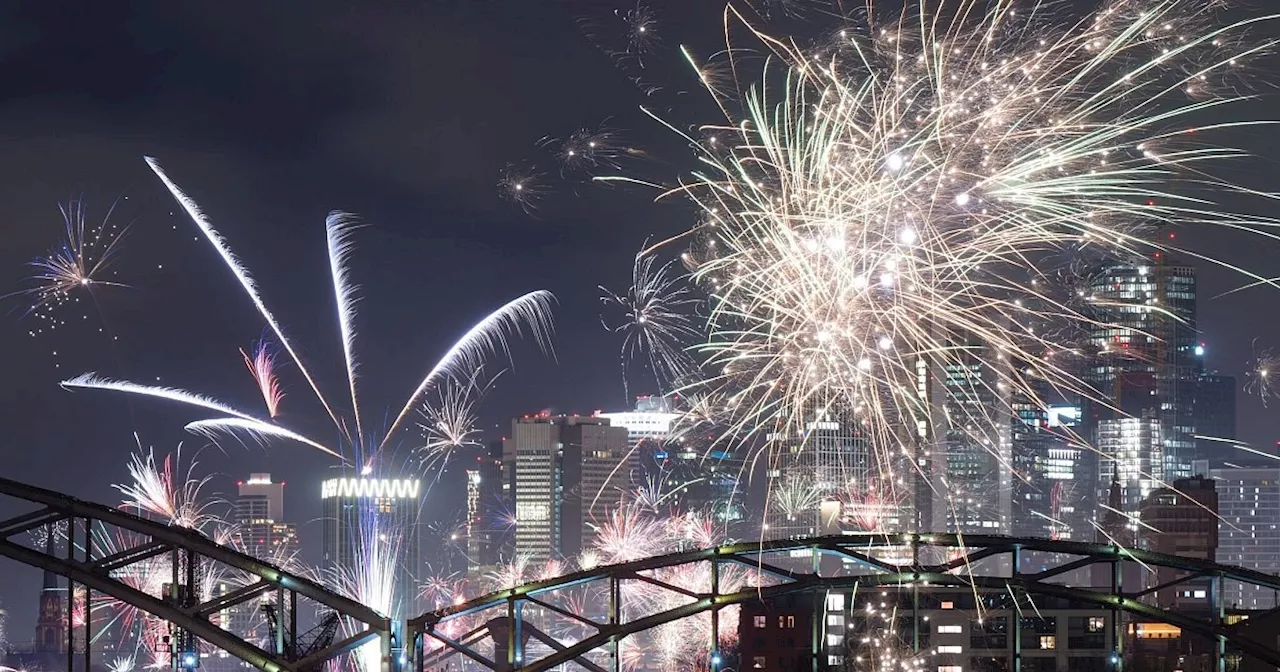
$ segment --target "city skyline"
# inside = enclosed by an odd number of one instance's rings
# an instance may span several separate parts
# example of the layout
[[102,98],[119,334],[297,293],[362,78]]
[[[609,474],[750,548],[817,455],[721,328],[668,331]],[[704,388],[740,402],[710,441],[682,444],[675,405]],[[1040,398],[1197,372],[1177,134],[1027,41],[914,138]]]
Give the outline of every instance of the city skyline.
[[[1280,140],[1252,126],[1280,111],[1271,94],[1217,108],[1208,83],[1158,84],[1186,72],[1144,51],[1160,42],[1198,66],[1250,42],[1189,41],[1170,20],[1125,49],[1094,51],[1113,18],[1073,24],[1095,7],[1067,1],[1033,30],[1084,32],[1047,47],[981,22],[890,34],[840,0],[739,0],[726,7],[661,0],[503,8],[402,3],[357,8],[320,0],[305,23],[280,8],[132,7],[123,12],[55,7],[0,8],[0,65],[15,83],[0,105],[8,129],[0,197],[0,411],[11,445],[3,476],[197,529],[259,557],[296,556],[366,603],[405,616],[500,583],[541,572],[737,539],[925,531],[1143,542],[1140,515],[1185,505],[1168,487],[1200,474],[1219,480],[1215,501],[1242,525],[1272,525],[1247,502],[1246,483],[1271,484],[1266,456],[1280,453],[1280,419],[1260,365],[1280,343],[1269,271],[1280,243],[1267,229]],[[15,564],[0,590],[0,628],[17,645],[34,631],[41,573]],[[1221,184],[1172,177],[1183,160],[1218,163],[1216,145],[1246,147],[1260,158],[1223,160]],[[1246,91],[1274,62],[1248,52],[1221,90]],[[400,565],[393,591],[354,570]],[[1245,557],[1244,536],[1219,528],[1222,556]],[[1219,18],[1189,12],[1188,35],[1208,35]],[[774,61],[738,60],[738,45],[764,46]],[[947,59],[926,58],[928,42],[953,44]],[[1152,80],[1117,75],[1133,59]],[[1061,55],[1035,68],[1009,63]],[[1141,2],[1114,0],[1121,15]]]

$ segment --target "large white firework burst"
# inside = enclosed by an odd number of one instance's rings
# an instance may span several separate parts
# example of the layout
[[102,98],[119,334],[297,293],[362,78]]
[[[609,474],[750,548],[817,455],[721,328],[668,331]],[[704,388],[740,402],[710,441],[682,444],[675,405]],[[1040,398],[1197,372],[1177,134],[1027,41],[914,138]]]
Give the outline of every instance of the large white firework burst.
[[[1080,343],[1070,327],[1108,328],[1056,270],[1081,260],[1149,258],[1171,249],[1150,234],[1154,226],[1217,226],[1267,235],[1272,222],[1226,212],[1214,201],[1246,190],[1212,176],[1214,165],[1243,153],[1210,143],[1227,128],[1253,123],[1231,118],[1248,62],[1271,49],[1275,39],[1252,41],[1248,30],[1264,19],[1223,22],[1219,4],[1185,0],[1110,0],[1081,21],[1056,15],[1042,2],[956,0],[948,4],[908,2],[903,13],[851,23],[827,40],[805,45],[765,35],[730,6],[726,21],[746,25],[770,57],[735,61],[738,87],[707,87],[728,118],[690,141],[703,168],[669,194],[691,198],[701,213],[700,222],[664,244],[681,250],[693,280],[711,296],[704,340],[694,344],[703,361],[702,380],[689,388],[725,402],[715,410],[729,437],[752,446],[767,445],[770,437],[804,435],[815,415],[853,424],[871,447],[870,473],[886,483],[876,496],[896,501],[909,446],[932,443],[944,431],[963,432],[975,445],[998,445],[1000,417],[1008,418],[1013,400],[1044,406],[1046,393],[1106,401],[1072,372]],[[976,383],[1000,403],[938,419],[929,388],[947,367],[969,367],[979,360],[987,370]],[[1163,312],[1140,296],[1122,310]]]

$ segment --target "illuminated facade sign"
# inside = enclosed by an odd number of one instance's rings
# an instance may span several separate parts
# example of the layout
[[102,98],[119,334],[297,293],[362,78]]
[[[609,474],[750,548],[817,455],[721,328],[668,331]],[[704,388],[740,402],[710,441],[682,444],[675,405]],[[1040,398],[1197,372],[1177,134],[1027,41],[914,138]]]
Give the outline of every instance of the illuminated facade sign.
[[322,499],[329,499],[337,497],[346,498],[396,499],[416,499],[419,495],[420,481],[416,479],[341,478],[325,480],[322,484]]

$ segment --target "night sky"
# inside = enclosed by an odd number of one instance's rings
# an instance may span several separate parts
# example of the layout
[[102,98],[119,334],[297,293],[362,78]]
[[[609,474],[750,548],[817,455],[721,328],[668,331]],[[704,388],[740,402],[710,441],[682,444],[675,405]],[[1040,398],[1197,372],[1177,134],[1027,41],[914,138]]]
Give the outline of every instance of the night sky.
[[[627,405],[617,359],[619,341],[600,326],[597,284],[625,288],[633,256],[647,238],[678,230],[692,217],[685,206],[652,204],[652,193],[564,179],[537,141],[603,123],[621,130],[656,157],[636,169],[671,181],[692,166],[678,141],[639,112],[639,105],[682,108],[691,119],[716,120],[674,51],[687,35],[698,35],[708,51],[717,47],[720,2],[652,2],[664,40],[634,86],[635,64],[619,64],[601,49],[617,39],[613,2],[467,1],[120,3],[42,1],[0,4],[0,292],[20,288],[26,262],[55,244],[62,226],[57,204],[83,196],[94,219],[120,198],[114,217],[133,224],[112,278],[132,287],[100,289],[96,301],[65,312],[72,324],[32,339],[20,299],[0,302],[0,417],[5,431],[0,475],[105,503],[117,503],[127,460],[140,443],[164,455],[183,440],[183,460],[198,460],[197,474],[216,476],[210,492],[227,492],[251,471],[268,471],[287,482],[287,517],[301,524],[305,556],[314,560],[318,544],[319,484],[334,460],[301,445],[215,449],[181,431],[182,423],[209,416],[161,402],[58,388],[57,381],[86,371],[203,391],[251,409],[261,402],[237,351],[260,337],[265,326],[222,262],[141,159],[153,155],[198,203],[257,277],[264,295],[333,400],[344,407],[345,382],[325,251],[324,216],[333,209],[358,213],[369,226],[357,234],[352,273],[363,293],[358,320],[366,418],[383,427],[443,351],[478,318],[527,290],[550,289],[558,298],[554,359],[524,345],[481,411],[487,427],[515,414],[543,409],[582,413]],[[1253,339],[1280,346],[1279,297],[1262,288],[1207,301],[1240,283],[1225,271],[1202,272],[1200,322],[1211,368],[1242,377]],[[31,637],[38,573],[6,560],[0,566],[0,600],[10,612],[10,638],[19,643]],[[1187,231],[1186,239],[1212,255],[1272,276],[1279,245]],[[550,191],[532,215],[500,199],[496,184],[504,165],[540,163]],[[300,377],[286,368],[285,423],[329,439],[334,433]],[[1263,446],[1280,439],[1277,414],[1240,395],[1240,438]],[[1270,189],[1280,174],[1274,160],[1259,159],[1236,167],[1252,187]],[[1242,142],[1261,156],[1280,157],[1274,133],[1251,132]],[[1280,118],[1272,92],[1255,106],[1257,117]],[[443,487],[430,513],[449,518],[453,500]],[[670,87],[647,91],[648,79]]]

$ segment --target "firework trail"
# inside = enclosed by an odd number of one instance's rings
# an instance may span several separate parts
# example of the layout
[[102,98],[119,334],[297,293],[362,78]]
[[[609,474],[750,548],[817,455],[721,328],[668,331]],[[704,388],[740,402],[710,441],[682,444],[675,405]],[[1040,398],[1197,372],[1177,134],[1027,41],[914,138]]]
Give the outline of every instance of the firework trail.
[[686,345],[700,335],[693,313],[700,302],[682,277],[673,272],[674,262],[658,265],[654,256],[641,253],[635,257],[632,284],[625,294],[617,294],[601,286],[601,304],[617,317],[601,314],[602,324],[610,331],[624,335],[620,356],[623,368],[625,389],[627,363],[639,357],[646,358],[649,368],[661,387],[670,386],[692,372],[693,362],[685,352]]
[[[361,539],[352,547],[356,557],[349,567],[335,567],[328,570],[325,583],[348,597],[368,606],[381,614],[398,613],[403,598],[396,589],[398,577],[405,569],[400,561],[400,554],[406,529],[388,529],[380,524],[381,520],[371,516],[360,526]],[[353,659],[358,669],[366,672],[379,669],[381,662],[380,646],[376,641],[354,650]],[[344,618],[343,626],[347,636],[363,631],[363,625]]]
[[[359,409],[354,325],[356,292],[349,278],[348,257],[352,247],[351,234],[356,226],[352,216],[335,211],[326,220],[328,250],[354,422],[346,423],[323,394],[272,312],[268,309],[250,273],[198,207],[167,175],[153,158],[146,161],[219,254],[245,292],[326,411],[343,440],[341,448],[350,453],[348,460],[369,468],[378,451],[383,448],[423,395],[448,378],[479,370],[491,354],[509,355],[507,336],[529,334],[544,351],[549,351],[551,294],[544,291],[530,292],[507,303],[468,330],[430,370],[380,439],[366,436]],[[214,411],[228,417],[200,420],[187,424],[187,430],[213,438],[227,435],[264,442],[275,438],[298,442],[340,457],[345,453],[275,423],[238,410],[211,397],[179,389],[144,385],[87,374],[62,382],[63,387],[105,390],[159,398]],[[273,374],[275,362],[260,349],[251,361],[245,357],[266,402],[271,417],[278,411],[279,385]]]
[[1280,356],[1276,355],[1270,348],[1259,350],[1255,339],[1254,348],[1254,357],[1248,364],[1244,389],[1247,394],[1256,395],[1265,407],[1270,399],[1275,395],[1275,381],[1280,379]]
[[[706,88],[728,117],[703,135],[720,138],[714,146],[684,133],[704,168],[663,195],[690,198],[702,215],[695,225],[657,247],[681,246],[692,281],[710,297],[708,314],[697,324],[704,340],[690,344],[701,362],[701,380],[680,390],[724,401],[714,412],[726,438],[749,450],[776,445],[769,437],[802,436],[814,416],[845,418],[866,438],[879,498],[897,502],[908,494],[901,473],[917,468],[903,446],[933,445],[949,435],[978,446],[996,446],[1014,399],[1044,407],[1043,391],[1106,403],[1068,364],[1079,341],[1048,325],[1087,325],[1093,332],[1108,329],[1089,300],[1051,282],[1054,274],[1037,270],[1066,260],[1143,259],[1170,251],[1224,265],[1149,235],[1154,226],[1220,226],[1269,236],[1274,222],[1223,211],[1210,196],[1183,196],[1192,184],[1197,194],[1248,192],[1209,173],[1217,163],[1244,153],[1206,143],[1218,131],[1259,121],[1204,122],[1204,111],[1219,117],[1248,96],[1237,92],[1248,62],[1273,48],[1275,40],[1252,41],[1248,28],[1271,17],[1219,24],[1216,9],[1191,0],[1112,0],[1082,21],[1062,23],[1037,3],[957,1],[949,11],[927,12],[914,1],[899,16],[872,16],[821,43],[803,46],[762,33],[730,6],[725,21],[743,23],[771,57],[733,62],[740,86]],[[983,374],[965,383],[997,401],[941,420],[931,414],[930,386],[937,386],[944,370],[971,366],[977,350],[992,354]],[[1139,299],[1122,309],[1161,312]]]
[[242,349],[241,353],[247,367],[254,379],[263,398],[269,417],[275,419],[279,413],[279,407],[285,395],[281,388],[275,369],[275,354],[267,340],[261,340],[254,345],[252,357]]

